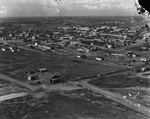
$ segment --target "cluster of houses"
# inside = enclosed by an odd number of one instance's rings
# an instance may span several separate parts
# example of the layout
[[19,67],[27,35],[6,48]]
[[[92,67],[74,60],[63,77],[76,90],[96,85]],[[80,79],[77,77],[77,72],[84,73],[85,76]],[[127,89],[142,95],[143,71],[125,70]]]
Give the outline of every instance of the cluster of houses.
[[150,71],[150,67],[143,67],[135,69],[134,68],[133,72],[138,73]]
[[13,46],[7,43],[0,42],[0,51],[7,52],[17,52],[21,50],[16,46]]
[[[133,41],[132,37],[135,37],[136,33],[139,29],[139,27],[135,28],[125,27],[120,27],[115,24],[113,25],[115,26],[107,26],[106,24],[99,26],[90,26],[76,25],[72,24],[71,26],[67,25],[63,25],[58,27],[54,30],[53,31],[49,30],[34,30],[30,29],[23,31],[20,30],[15,27],[9,28],[11,27],[4,27],[0,28],[0,38],[3,40],[20,40],[26,44],[26,46],[34,49],[39,50],[51,52],[54,50],[61,51],[65,48],[71,49],[78,53],[83,53],[94,52],[107,49],[118,48],[131,45]],[[128,57],[137,57],[137,55],[133,53],[129,52],[125,55]],[[124,54],[119,54],[111,53],[111,55],[116,56],[124,56]],[[105,60],[107,59],[103,58],[96,57],[96,60]],[[148,60],[141,57],[141,61],[145,62]],[[145,34],[144,38],[149,36],[150,35]],[[141,50],[145,50],[143,47]],[[82,54],[80,57],[82,58]]]
[[54,73],[48,72],[50,71],[46,68],[40,68],[42,69],[38,69],[37,71],[30,70],[32,71],[27,72],[27,78],[29,82],[30,80],[30,82],[39,84],[46,83],[53,84],[60,83],[61,82],[60,75],[59,73]]
[[26,43],[37,42],[41,41],[50,42],[55,42],[74,41],[82,41],[83,44],[91,44],[103,46],[110,48],[117,47],[122,47],[128,45],[130,45],[132,40],[132,36],[134,36],[137,30],[136,28],[120,28],[117,26],[104,26],[104,25],[97,27],[86,26],[78,25],[74,25],[72,26],[61,26],[57,28],[57,29],[53,31],[47,30],[40,30],[42,31],[37,30],[35,31],[31,29],[25,30],[27,31],[21,31],[14,27],[10,28],[5,28],[5,27],[0,29],[0,37],[5,40],[21,40]]
[[42,31],[37,31],[39,30],[35,31],[31,30],[33,29],[29,29],[25,31],[18,30],[17,28],[13,27],[12,28],[8,27],[4,27],[3,29],[0,29],[0,38],[3,40],[18,40],[22,41],[26,43],[30,43],[34,41],[38,41],[42,40],[40,41],[45,41],[52,38],[53,34],[54,33],[48,30]]

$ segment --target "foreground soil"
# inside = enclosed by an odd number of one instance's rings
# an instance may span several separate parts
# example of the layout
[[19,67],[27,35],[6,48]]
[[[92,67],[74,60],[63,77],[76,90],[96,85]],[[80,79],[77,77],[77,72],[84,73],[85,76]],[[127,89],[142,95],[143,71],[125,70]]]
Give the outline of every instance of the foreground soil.
[[28,96],[14,99],[1,103],[0,110],[0,119],[90,119],[121,119],[145,119],[145,118],[136,112],[124,106],[105,98],[101,95],[97,95],[87,90],[83,89],[84,90],[78,90],[69,92],[67,91],[55,92],[46,94],[41,98],[35,98],[31,96]]

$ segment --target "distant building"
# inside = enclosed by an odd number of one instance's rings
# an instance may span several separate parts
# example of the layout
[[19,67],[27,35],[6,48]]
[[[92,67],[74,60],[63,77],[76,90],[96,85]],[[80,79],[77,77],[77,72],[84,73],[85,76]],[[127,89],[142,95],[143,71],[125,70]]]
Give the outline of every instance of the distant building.
[[85,55],[80,55],[82,56],[77,56],[77,58],[87,58],[87,56]]
[[60,37],[60,40],[71,40],[75,37],[71,36],[63,36],[65,37]]
[[62,82],[59,77],[60,76],[55,76],[51,79],[50,80],[50,84],[54,84],[61,83]]
[[134,69],[134,72],[137,73],[150,71],[150,68],[148,67],[142,67],[140,68]]
[[107,43],[106,47],[108,48],[112,48],[114,46],[112,45],[108,45]]
[[44,68],[40,69],[36,72],[33,71],[29,72],[27,79],[31,81],[34,81],[39,82],[37,81],[44,82],[49,82],[53,84],[61,82],[60,77],[60,75],[55,73],[50,73],[48,69],[47,68]]
[[99,61],[103,61],[107,59],[103,57],[102,57],[96,57],[95,59]]
[[147,62],[149,60],[147,58],[141,57],[140,60],[142,62]]

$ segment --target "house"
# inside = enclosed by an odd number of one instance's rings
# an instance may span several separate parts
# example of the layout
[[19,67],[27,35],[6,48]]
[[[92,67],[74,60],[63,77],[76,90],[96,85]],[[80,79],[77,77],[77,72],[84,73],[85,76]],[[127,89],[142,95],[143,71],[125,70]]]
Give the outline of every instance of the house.
[[51,79],[50,80],[50,84],[55,84],[63,82],[61,81],[59,76],[55,76]]
[[48,81],[52,79],[55,75],[55,74],[48,72],[42,72],[38,74],[40,80]]
[[142,72],[141,71],[141,69],[137,68],[139,69],[134,69],[133,72],[138,73]]
[[150,71],[150,68],[148,67],[142,67],[140,68],[134,69],[134,72],[137,73]]
[[30,74],[32,75],[28,75],[27,79],[30,81],[38,80],[38,75],[36,74]]
[[71,40],[75,37],[71,36],[63,36],[65,37],[60,37],[60,40]]
[[115,53],[111,53],[112,56],[120,56],[120,57],[125,55],[123,54]]
[[143,62],[147,62],[148,60],[148,59],[143,57],[143,59],[141,56],[140,61]]
[[27,79],[30,81],[38,80],[38,75],[36,73],[36,71],[35,73],[32,69],[31,71],[25,72],[28,74]]
[[2,48],[1,46],[1,50],[5,52],[6,51],[12,51],[8,48],[3,46]]
[[54,73],[50,73],[48,69],[46,68],[41,68],[43,69],[38,69],[38,71],[36,72],[32,71],[28,72],[28,77],[26,78],[30,81],[41,82],[49,82],[53,84],[57,83],[58,81],[58,83],[61,82],[60,78],[60,74]]
[[15,47],[9,46],[2,46],[1,49],[2,51],[13,52],[20,51],[20,49],[19,48],[14,46]]
[[79,51],[77,52],[84,53],[84,49],[80,48],[76,50]]
[[99,61],[103,61],[107,59],[103,57],[102,57],[96,57],[95,59]]
[[47,72],[48,72],[50,71],[46,68],[41,68],[43,69],[38,69],[38,72],[42,73]]
[[114,46],[110,45],[107,44],[106,47],[108,48],[112,48]]
[[129,57],[134,57],[134,58],[138,56],[132,52],[134,51],[128,51],[127,53],[126,51],[126,56]]
[[86,55],[80,55],[82,56],[77,56],[77,58],[87,58]]
[[147,47],[140,47],[139,50],[142,51],[148,51],[150,49]]
[[82,43],[79,41],[71,41],[70,44],[75,46],[78,45],[78,46]]

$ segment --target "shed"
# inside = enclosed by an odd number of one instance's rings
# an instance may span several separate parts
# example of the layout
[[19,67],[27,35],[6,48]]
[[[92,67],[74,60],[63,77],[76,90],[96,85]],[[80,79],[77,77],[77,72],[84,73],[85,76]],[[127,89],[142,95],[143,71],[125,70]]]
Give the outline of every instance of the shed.
[[95,59],[99,61],[103,61],[107,59],[103,57],[102,57],[96,57]]

